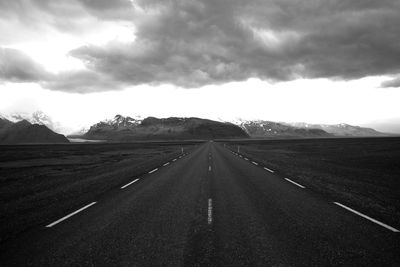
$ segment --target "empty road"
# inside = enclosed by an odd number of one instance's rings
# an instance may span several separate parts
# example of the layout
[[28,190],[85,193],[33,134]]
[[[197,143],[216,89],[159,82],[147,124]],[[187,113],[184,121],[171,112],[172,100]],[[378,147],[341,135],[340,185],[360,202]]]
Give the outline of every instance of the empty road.
[[207,142],[195,149],[192,153],[163,164],[140,177],[133,177],[101,198],[92,200],[76,210],[65,211],[65,216],[50,218],[45,225],[34,225],[15,239],[1,244],[0,265],[7,266],[169,266],[361,266],[400,266],[400,234],[395,227],[376,221],[361,212],[352,211],[348,204],[335,201],[309,191],[306,186],[298,183],[294,177],[280,177],[266,166],[232,152],[215,142]]

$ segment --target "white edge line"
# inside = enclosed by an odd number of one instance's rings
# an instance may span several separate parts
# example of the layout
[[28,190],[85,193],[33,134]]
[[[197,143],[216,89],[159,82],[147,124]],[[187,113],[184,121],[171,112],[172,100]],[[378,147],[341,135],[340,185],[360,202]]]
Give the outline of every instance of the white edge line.
[[140,179],[136,179],[127,184],[121,187],[121,189],[123,189],[134,183],[138,181]]
[[150,174],[158,170],[158,168],[154,169],[152,171],[148,172]]
[[368,216],[350,208],[342,204],[337,202],[332,202],[335,204],[343,208],[360,216],[377,224],[385,228],[394,232],[400,232],[399,230],[386,224],[379,221]]
[[305,186],[299,184],[287,178],[283,178],[286,180],[292,183],[293,184],[297,185],[298,187],[305,188]]
[[208,223],[209,225],[212,224],[212,219],[213,221],[212,214],[212,200],[210,197],[208,200]]
[[50,224],[46,225],[47,228],[53,227],[55,225],[65,220],[82,211],[97,203],[98,202],[93,202],[89,204],[69,214]]
[[274,171],[266,167],[264,167],[264,169],[272,173],[274,173]]
[[168,161],[167,163],[163,164],[163,166],[166,166],[170,164]]
[[257,165],[259,164],[253,161],[251,162],[255,165]]

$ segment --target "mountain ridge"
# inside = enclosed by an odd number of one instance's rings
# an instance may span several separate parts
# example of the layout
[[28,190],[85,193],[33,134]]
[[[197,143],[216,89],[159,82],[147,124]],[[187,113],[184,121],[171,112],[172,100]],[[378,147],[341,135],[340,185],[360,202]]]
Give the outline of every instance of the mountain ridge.
[[22,120],[14,123],[8,120],[3,117],[0,117],[0,144],[22,144],[45,143],[69,143],[68,139],[63,135],[54,132],[48,128],[44,125],[32,124],[26,120]]
[[[254,138],[265,138],[269,139],[282,138],[322,138],[345,137],[359,137],[382,136],[388,136],[371,128],[367,128],[345,124],[330,125],[326,124],[289,123],[281,122],[275,122],[263,120],[248,120],[238,119],[231,121],[214,121],[209,119],[174,117],[164,118],[160,119],[153,117],[144,118],[137,116],[133,118],[129,116],[124,117],[118,114],[112,119],[104,120],[91,126],[89,130],[82,137],[91,139],[114,140],[121,140],[123,141],[136,139],[140,140],[145,139],[179,139],[183,138],[182,134],[184,124],[189,125],[188,121],[201,121],[211,123],[215,126],[216,124],[221,123],[228,125],[235,125],[239,127],[246,133],[247,137]],[[218,138],[218,135],[212,134],[201,135],[204,138]],[[246,137],[242,134],[237,135],[236,129],[232,137]],[[195,135],[183,134],[187,138],[197,138]],[[226,131],[222,136],[222,139],[229,135]],[[174,128],[170,125],[174,123]],[[337,130],[342,128],[342,131]]]
[[261,120],[243,120],[239,119],[234,122],[247,132],[251,137],[256,138],[319,138],[325,138],[332,137],[332,135],[323,130],[319,129],[305,129],[283,124],[283,123]]
[[57,122],[53,120],[54,119],[42,111],[41,110],[37,110],[37,111],[30,113],[24,112],[20,113],[16,113],[4,114],[1,117],[15,123],[20,121],[25,120],[31,123],[31,124],[35,124],[44,125],[51,130],[57,133],[64,132],[65,128],[62,126],[60,122]]
[[[371,128],[350,125],[345,123],[335,124],[315,124],[300,122],[276,122],[264,120],[246,120],[238,118],[228,121],[218,119],[217,121],[191,117],[193,118],[180,118],[181,120],[188,119],[197,119],[215,123],[217,122],[233,124],[239,126],[250,138],[318,138],[341,137],[376,137],[393,136],[394,134],[383,133]],[[171,125],[167,127],[171,128],[169,133],[161,133],[160,127],[165,128],[162,124],[167,122],[173,118],[177,119],[180,117],[174,117],[158,119],[159,129],[152,127],[141,133],[140,132],[153,117],[144,118],[140,116],[125,116],[118,114],[112,118],[104,120],[94,124],[89,127],[84,127],[68,136],[70,137],[99,138],[103,140],[104,134],[107,139],[115,140],[148,139],[158,138],[176,139],[196,137],[194,134],[182,134],[186,137],[181,136],[183,129],[176,120],[175,130]],[[64,127],[58,122],[54,122],[51,117],[41,111],[36,111],[31,114],[25,113],[16,113],[5,115],[0,115],[3,120],[7,120],[8,124],[17,122],[22,120],[26,120],[32,124],[39,124],[47,126],[52,131],[60,131]],[[209,129],[209,135],[201,134],[206,138],[213,138],[214,134]],[[233,136],[237,135],[237,130],[233,130]],[[222,136],[230,136],[226,131]],[[144,120],[144,125],[141,125]],[[240,133],[239,136],[243,137]]]
[[148,117],[143,119],[134,119],[130,117],[124,117],[120,115],[116,115],[114,119],[102,121],[91,126],[88,132],[82,136],[88,139],[98,139],[116,141],[143,140],[148,139],[198,139],[221,138],[246,138],[249,136],[241,128],[231,123],[219,122],[211,120],[192,117],[186,118],[175,117],[163,118]]
[[317,129],[321,129],[335,136],[342,137],[376,137],[391,136],[390,134],[379,132],[372,128],[356,126],[344,123],[336,124],[313,124],[301,122],[297,122],[293,123],[283,123],[285,124],[304,129],[311,129],[309,128]]

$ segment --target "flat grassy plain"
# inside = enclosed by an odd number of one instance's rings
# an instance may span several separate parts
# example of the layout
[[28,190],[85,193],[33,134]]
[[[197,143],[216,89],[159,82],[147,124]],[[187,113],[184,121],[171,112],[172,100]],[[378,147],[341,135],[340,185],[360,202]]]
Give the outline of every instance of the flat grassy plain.
[[240,145],[240,153],[251,159],[255,160],[276,171],[278,175],[289,178],[296,181],[331,201],[337,201],[381,221],[396,227],[400,227],[400,138],[342,138],[340,139],[314,139],[292,140],[258,140],[224,141],[230,149],[236,151]]
[[181,149],[188,153],[200,142],[139,142],[134,143],[69,144],[59,145],[12,145],[0,146],[0,243],[13,236],[32,227],[50,222],[49,218],[56,219],[94,200],[100,195],[119,187],[133,178],[145,173],[167,161],[172,159],[181,154]]

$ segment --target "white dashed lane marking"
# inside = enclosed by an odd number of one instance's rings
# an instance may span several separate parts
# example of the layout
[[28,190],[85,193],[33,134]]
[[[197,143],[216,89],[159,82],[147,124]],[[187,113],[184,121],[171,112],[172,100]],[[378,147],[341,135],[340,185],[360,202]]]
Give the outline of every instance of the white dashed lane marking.
[[140,179],[136,179],[127,184],[121,187],[121,189],[123,189],[134,183],[138,181]]
[[153,171],[147,172],[150,174],[155,172],[159,169],[157,168],[155,169],[151,170]]
[[211,225],[213,220],[213,216],[212,211],[213,207],[212,204],[212,200],[210,197],[208,200],[208,224]]
[[340,203],[336,202],[333,203],[353,213],[379,225],[385,228],[394,232],[400,232],[399,230],[386,224],[381,222],[366,215],[359,212],[344,205]]
[[272,173],[274,173],[274,171],[268,168],[264,167],[264,169]]
[[50,224],[46,225],[47,228],[53,227],[55,225],[71,217],[84,210],[97,203],[98,202],[93,202],[89,204],[69,214]]
[[297,183],[287,178],[284,178],[284,179],[297,186],[304,189],[305,187],[304,186]]

